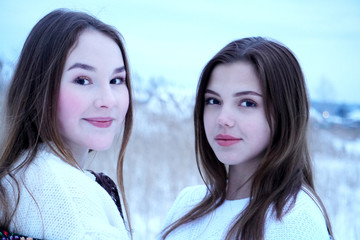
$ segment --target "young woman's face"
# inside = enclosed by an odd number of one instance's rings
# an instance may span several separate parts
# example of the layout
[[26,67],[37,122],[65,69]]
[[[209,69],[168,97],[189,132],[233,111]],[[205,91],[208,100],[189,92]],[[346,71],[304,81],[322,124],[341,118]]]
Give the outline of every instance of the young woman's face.
[[204,124],[207,139],[217,157],[222,163],[230,165],[237,165],[251,161],[257,164],[261,159],[270,139],[270,129],[265,114],[262,93],[259,80],[252,65],[246,62],[239,61],[231,64],[221,64],[215,67],[212,73],[205,93]]
[[125,82],[126,76],[126,72],[122,55],[118,45],[109,37],[95,30],[87,30],[80,34],[78,41],[70,51],[65,64],[62,76],[58,101],[58,119],[60,132],[65,142],[74,153],[74,151],[103,150],[108,149],[112,144],[115,136],[120,130],[129,105],[129,93]]

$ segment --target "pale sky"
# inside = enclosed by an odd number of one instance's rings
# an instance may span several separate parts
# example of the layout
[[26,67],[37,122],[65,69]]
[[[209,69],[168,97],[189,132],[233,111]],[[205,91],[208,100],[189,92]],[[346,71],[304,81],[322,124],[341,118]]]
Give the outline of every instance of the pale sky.
[[0,0],[0,59],[10,65],[15,63],[26,37],[37,21],[53,9],[62,8],[85,11],[94,15],[104,22],[114,26],[121,32],[125,39],[132,71],[145,80],[152,78],[162,78],[174,85],[188,87],[195,90],[200,73],[207,61],[218,51],[232,40],[252,36],[261,36],[278,40],[287,46],[294,52],[301,64],[307,81],[310,97],[315,100],[325,100],[335,102],[360,103],[360,0],[354,0],[222,0],[185,0],[181,1],[161,0],[103,0],[99,1],[85,0],[54,0],[50,1],[30,0]]

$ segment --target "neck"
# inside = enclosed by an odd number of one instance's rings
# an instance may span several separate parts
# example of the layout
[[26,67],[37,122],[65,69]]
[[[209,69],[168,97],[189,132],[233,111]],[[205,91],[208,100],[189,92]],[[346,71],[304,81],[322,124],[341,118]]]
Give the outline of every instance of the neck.
[[79,148],[72,146],[70,149],[72,154],[79,166],[83,169],[85,166],[86,161],[88,157],[89,149],[85,148]]
[[233,165],[229,166],[228,181],[227,192],[226,197],[228,200],[232,200],[246,198],[250,197],[251,188],[252,184],[252,177],[258,165],[258,161],[252,161],[250,162],[242,163],[237,165]]

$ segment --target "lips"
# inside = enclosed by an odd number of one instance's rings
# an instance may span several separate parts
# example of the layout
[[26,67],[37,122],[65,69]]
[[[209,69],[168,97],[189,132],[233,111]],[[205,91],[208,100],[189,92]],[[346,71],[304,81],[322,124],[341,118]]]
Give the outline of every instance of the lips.
[[243,139],[239,138],[238,138],[228,135],[224,135],[220,134],[215,137],[215,141],[221,146],[228,147],[226,146],[230,146],[239,142]]
[[114,119],[109,117],[99,117],[97,118],[84,118],[84,120],[96,127],[101,128],[106,128],[110,127]]

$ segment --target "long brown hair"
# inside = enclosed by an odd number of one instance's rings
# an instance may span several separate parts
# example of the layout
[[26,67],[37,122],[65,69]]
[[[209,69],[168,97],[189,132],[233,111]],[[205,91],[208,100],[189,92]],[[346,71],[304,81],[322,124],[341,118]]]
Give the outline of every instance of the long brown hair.
[[213,69],[220,64],[228,64],[240,61],[245,61],[253,65],[259,77],[265,106],[265,114],[271,130],[271,138],[264,157],[252,177],[252,181],[249,204],[237,217],[227,234],[226,239],[240,239],[244,240],[263,239],[266,214],[269,207],[273,205],[278,220],[287,212],[283,210],[287,203],[293,204],[300,189],[304,184],[308,187],[320,203],[324,211],[330,234],[332,234],[330,223],[320,199],[315,192],[310,157],[307,144],[307,130],[309,115],[309,105],[305,81],[301,68],[293,53],[288,48],[277,42],[259,37],[242,39],[231,42],[217,53],[207,64],[203,70],[197,88],[196,102],[194,110],[195,145],[197,164],[200,174],[208,189],[206,196],[191,210],[181,218],[164,229],[162,236],[164,240],[167,235],[177,228],[203,216],[213,211],[225,201],[227,185],[227,171],[225,165],[218,160],[206,138],[203,119],[204,107],[204,95]]
[[[122,37],[116,29],[85,13],[61,9],[53,11],[41,19],[32,29],[24,45],[9,88],[6,105],[8,128],[8,135],[3,147],[0,159],[0,180],[9,175],[18,184],[13,176],[15,162],[24,151],[28,151],[27,158],[14,170],[16,171],[29,165],[36,155],[41,143],[47,144],[61,159],[75,167],[79,167],[71,152],[65,145],[59,132],[57,117],[57,104],[61,79],[64,66],[69,51],[76,43],[80,34],[87,29],[98,31],[111,38],[120,48],[123,58],[126,71],[126,83],[129,93],[129,107],[125,119],[124,128],[122,134],[122,141],[118,158],[117,169],[117,180],[122,197],[130,231],[131,227],[123,183],[123,164],[125,151],[131,133],[133,118],[130,75],[130,71],[126,52]],[[5,187],[1,183],[0,188],[0,202],[3,215],[0,221],[0,225],[7,228],[16,209],[9,209]],[[17,185],[18,195],[20,190]],[[19,196],[16,201],[19,202]]]

